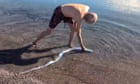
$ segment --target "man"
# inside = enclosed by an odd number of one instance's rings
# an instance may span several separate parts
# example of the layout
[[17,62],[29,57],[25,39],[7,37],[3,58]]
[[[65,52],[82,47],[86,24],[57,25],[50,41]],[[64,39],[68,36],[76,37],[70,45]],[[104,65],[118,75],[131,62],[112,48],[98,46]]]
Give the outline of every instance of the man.
[[89,6],[82,4],[64,4],[62,5],[57,7],[54,12],[50,22],[49,24],[49,28],[48,28],[39,35],[37,39],[33,42],[33,45],[36,46],[37,42],[41,39],[50,34],[51,34],[52,30],[62,21],[66,22],[66,24],[67,22],[71,30],[69,41],[68,45],[69,47],[73,47],[72,43],[73,39],[73,38],[75,35],[76,34],[78,38],[80,45],[82,49],[82,51],[85,51],[86,47],[85,47],[81,34],[81,30],[82,22],[84,19],[86,23],[91,24],[96,22],[98,18],[97,14],[96,13],[88,12],[89,8]]

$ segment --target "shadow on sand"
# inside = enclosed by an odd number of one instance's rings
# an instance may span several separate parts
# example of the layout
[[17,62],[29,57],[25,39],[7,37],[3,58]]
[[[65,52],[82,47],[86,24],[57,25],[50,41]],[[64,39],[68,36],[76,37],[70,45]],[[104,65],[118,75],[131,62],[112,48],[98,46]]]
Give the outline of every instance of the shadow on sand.
[[22,65],[23,66],[24,65],[28,65],[33,64],[37,62],[38,62],[39,59],[49,57],[53,58],[56,54],[57,54],[59,53],[51,54],[53,55],[39,57],[28,59],[22,59],[22,54],[27,53],[35,52],[36,53],[40,53],[47,52],[53,49],[64,47],[67,45],[59,46],[60,47],[47,48],[39,50],[37,49],[30,50],[30,49],[32,46],[33,45],[28,45],[20,48],[14,49],[12,49],[0,50],[0,64],[9,64]]

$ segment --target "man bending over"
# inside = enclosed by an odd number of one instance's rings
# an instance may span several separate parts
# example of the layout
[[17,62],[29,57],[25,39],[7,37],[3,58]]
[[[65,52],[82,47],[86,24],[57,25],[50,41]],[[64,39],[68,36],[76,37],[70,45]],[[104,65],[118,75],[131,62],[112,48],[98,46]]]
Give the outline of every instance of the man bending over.
[[89,6],[82,4],[65,4],[61,5],[57,7],[56,8],[54,11],[54,12],[50,21],[49,24],[48,28],[44,31],[40,33],[40,35],[38,37],[33,43],[34,46],[37,46],[37,42],[41,39],[50,34],[51,34],[52,30],[62,21],[64,21],[64,23],[68,23],[69,26],[71,31],[68,45],[69,47],[73,47],[72,43],[73,39],[74,36],[77,35],[80,45],[82,49],[82,51],[85,51],[86,48],[83,41],[81,33],[82,33],[81,30],[82,22],[84,19],[86,23],[90,24],[95,23],[98,19],[98,18],[97,14],[92,12],[88,12],[89,10]]

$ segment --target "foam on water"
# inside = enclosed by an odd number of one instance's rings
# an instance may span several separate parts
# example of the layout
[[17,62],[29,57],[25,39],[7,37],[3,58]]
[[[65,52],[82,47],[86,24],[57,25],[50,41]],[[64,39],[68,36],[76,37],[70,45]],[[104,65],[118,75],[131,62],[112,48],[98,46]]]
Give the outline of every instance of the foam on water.
[[[22,72],[19,74],[23,74],[33,71],[38,70],[42,68],[46,67],[54,63],[59,61],[63,56],[64,54],[74,50],[81,50],[81,47],[73,47],[75,48],[70,48],[63,51],[59,53],[58,57],[54,60],[50,61],[44,65],[33,68]],[[86,52],[91,52],[89,53],[93,52],[93,50],[86,48]]]

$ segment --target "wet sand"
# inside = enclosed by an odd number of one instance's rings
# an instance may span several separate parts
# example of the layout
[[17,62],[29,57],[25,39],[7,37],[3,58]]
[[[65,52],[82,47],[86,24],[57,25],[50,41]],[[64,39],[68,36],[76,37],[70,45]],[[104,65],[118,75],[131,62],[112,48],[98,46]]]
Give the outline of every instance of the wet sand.
[[[109,38],[106,32],[110,32],[108,28],[100,30],[101,27],[105,27],[102,25],[102,21],[99,21],[93,29],[83,29],[83,36],[87,47],[93,49],[93,53],[79,53],[81,52],[74,53],[70,53],[66,54],[60,61],[45,68],[35,71],[23,75],[19,75],[18,73],[23,71],[37,66],[42,65],[53,59],[57,57],[58,53],[68,48],[64,45],[67,45],[69,36],[69,29],[63,27],[63,22],[58,26],[52,34],[39,42],[39,47],[35,49],[30,49],[31,42],[35,40],[36,36],[47,27],[48,20],[36,19],[28,17],[24,15],[18,14],[14,14],[6,15],[2,12],[0,12],[0,79],[2,79],[0,82],[3,84],[13,84],[17,83],[36,84],[140,84],[140,72],[139,57],[138,59],[139,51],[138,53],[139,48],[132,47],[124,45],[126,40],[116,41],[121,39],[121,36]],[[75,46],[79,46],[77,40],[75,40],[74,43]],[[4,74],[9,77],[2,78]],[[12,74],[16,74],[18,75],[6,75],[11,73]],[[36,80],[38,82],[32,82],[32,80]],[[105,33],[101,31],[106,30]],[[111,33],[112,36],[114,33]],[[115,34],[117,32],[116,29]],[[44,18],[47,19],[47,17]],[[135,51],[132,50],[135,49]],[[99,27],[100,24],[100,29]]]

